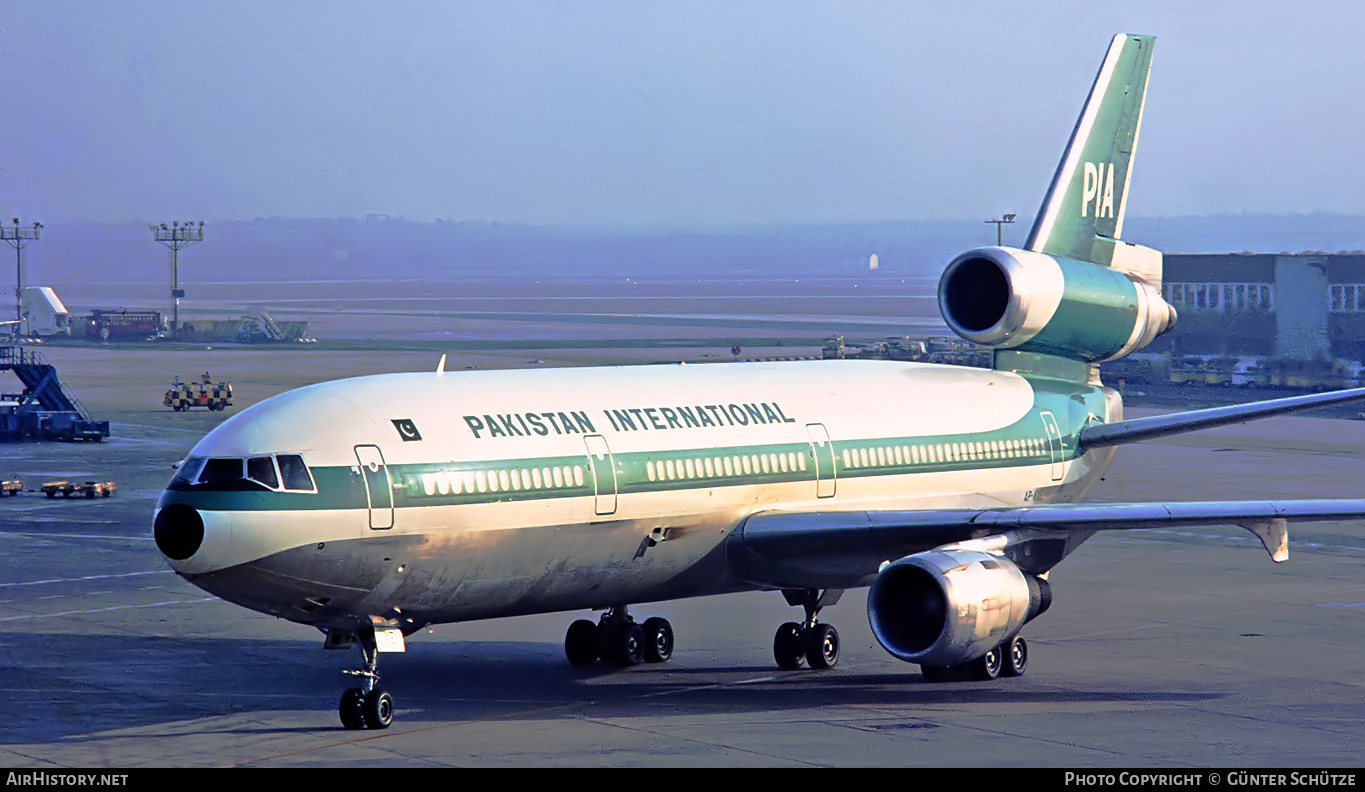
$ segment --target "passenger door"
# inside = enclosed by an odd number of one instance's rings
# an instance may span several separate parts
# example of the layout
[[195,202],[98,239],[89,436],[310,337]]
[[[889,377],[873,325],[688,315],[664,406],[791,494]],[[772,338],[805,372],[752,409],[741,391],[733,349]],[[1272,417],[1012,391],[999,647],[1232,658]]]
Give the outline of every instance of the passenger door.
[[381,450],[376,445],[356,445],[354,450],[366,487],[370,528],[379,530],[392,528],[394,524],[394,510],[391,480]]
[[600,435],[588,435],[584,437],[590,469],[592,473],[595,491],[595,514],[600,515],[609,515],[615,513],[617,506],[617,482],[613,456],[604,437]]
[[813,423],[806,425],[814,462],[817,498],[833,498],[836,491],[836,479],[834,449],[826,428],[823,424]]
[[1061,434],[1056,419],[1050,411],[1042,411],[1041,416],[1047,440],[1047,446],[1051,460],[1051,480],[1056,481],[1062,480],[1064,473],[1064,460]]

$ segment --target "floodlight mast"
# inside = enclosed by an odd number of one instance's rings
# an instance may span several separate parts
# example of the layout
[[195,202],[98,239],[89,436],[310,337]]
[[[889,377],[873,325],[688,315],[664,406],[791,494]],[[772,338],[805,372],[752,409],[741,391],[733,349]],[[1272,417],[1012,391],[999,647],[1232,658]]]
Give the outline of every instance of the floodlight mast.
[[1014,213],[1007,213],[1000,218],[983,221],[989,224],[995,224],[997,227],[997,246],[1002,245],[1002,228],[1003,224],[1013,224],[1017,215]]
[[172,317],[168,328],[173,338],[178,338],[180,329],[178,310],[180,301],[184,296],[184,291],[179,287],[178,274],[178,250],[203,240],[204,221],[198,221],[197,225],[192,221],[173,221],[169,226],[165,223],[150,227],[154,234],[155,241],[164,245],[171,251],[171,281],[170,296]]
[[12,219],[13,227],[5,226],[0,221],[0,239],[16,249],[16,259],[15,318],[14,333],[16,337],[23,334],[23,311],[22,304],[23,278],[23,258],[22,251],[24,247],[39,239],[40,231],[43,226],[40,222],[34,222],[31,228],[21,228],[17,217]]

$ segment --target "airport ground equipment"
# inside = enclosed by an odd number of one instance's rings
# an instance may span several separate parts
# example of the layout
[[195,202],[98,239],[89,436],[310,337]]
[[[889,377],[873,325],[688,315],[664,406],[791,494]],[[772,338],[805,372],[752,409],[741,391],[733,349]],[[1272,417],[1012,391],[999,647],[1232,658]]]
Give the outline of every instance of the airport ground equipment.
[[26,333],[32,337],[49,336],[70,336],[69,311],[51,287],[26,286],[23,292],[23,314],[27,322]]
[[16,496],[23,491],[23,484],[22,480],[16,479],[11,480],[0,480],[0,497],[7,496]]
[[78,482],[57,481],[44,483],[41,487],[41,491],[51,500],[58,495],[67,498],[77,495],[82,495],[91,500],[97,496],[108,498],[117,488],[113,481],[105,482],[94,481]]
[[989,368],[992,360],[989,348],[959,339],[938,336],[921,338],[901,337],[891,337],[884,340],[870,341],[855,345],[847,343],[842,335],[833,335],[824,340],[822,355],[823,359],[869,359],[937,363]]
[[20,346],[0,347],[0,369],[14,372],[23,388],[20,393],[0,393],[0,440],[46,439],[99,441],[110,435],[108,422],[92,420],[87,410],[59,377],[55,366],[47,362],[39,352]]
[[182,383],[178,377],[164,394],[163,403],[176,411],[184,411],[194,407],[204,407],[212,411],[220,411],[232,406],[232,385],[224,381],[213,382],[206,371],[198,383]]
[[236,339],[239,343],[285,342],[309,343],[316,342],[309,334],[310,321],[280,321],[275,319],[266,308],[257,307],[251,309],[248,315],[241,320]]
[[144,339],[157,335],[161,329],[161,315],[159,311],[140,311],[93,309],[88,317],[82,318],[85,338],[102,340],[133,339]]

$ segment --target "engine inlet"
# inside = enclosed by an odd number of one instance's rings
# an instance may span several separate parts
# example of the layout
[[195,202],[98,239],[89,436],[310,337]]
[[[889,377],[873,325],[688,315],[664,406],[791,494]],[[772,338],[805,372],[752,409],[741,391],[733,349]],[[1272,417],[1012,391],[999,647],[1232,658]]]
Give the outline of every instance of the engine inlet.
[[996,262],[986,257],[973,257],[958,260],[944,273],[940,289],[941,309],[945,318],[971,333],[978,333],[989,329],[1001,321],[1008,308],[1011,290],[1008,277]]

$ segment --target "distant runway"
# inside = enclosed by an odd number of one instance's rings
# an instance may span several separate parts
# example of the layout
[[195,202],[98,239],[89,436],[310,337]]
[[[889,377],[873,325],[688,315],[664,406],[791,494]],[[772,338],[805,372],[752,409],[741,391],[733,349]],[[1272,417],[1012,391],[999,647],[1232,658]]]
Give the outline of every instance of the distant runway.
[[[864,591],[852,591],[822,616],[842,632],[843,657],[832,672],[779,671],[770,657],[773,631],[796,613],[774,592],[636,606],[636,615],[666,614],[677,632],[678,648],[669,664],[612,671],[572,669],[563,659],[562,636],[574,613],[435,627],[410,638],[406,656],[384,655],[379,671],[397,699],[398,717],[388,731],[345,731],[335,708],[358,652],[324,652],[317,632],[215,600],[168,572],[150,539],[151,509],[175,462],[211,426],[235,413],[174,413],[158,405],[161,374],[147,375],[154,353],[53,349],[50,358],[109,363],[61,372],[94,411],[114,421],[114,439],[101,445],[0,445],[0,476],[22,475],[30,488],[53,478],[113,478],[122,489],[110,500],[48,500],[34,492],[0,500],[0,641],[0,685],[8,701],[0,727],[0,765],[15,767],[352,765],[459,766],[1298,766],[1359,765],[1365,746],[1365,528],[1358,524],[1290,526],[1291,560],[1275,566],[1254,538],[1235,527],[1183,532],[1136,531],[1096,537],[1052,573],[1055,604],[1024,631],[1032,649],[1028,674],[1012,681],[930,683],[877,646],[867,626]],[[1365,422],[1281,417],[1127,448],[1093,500],[1359,497]],[[300,381],[422,363],[429,355],[318,356],[302,352],[247,351],[174,359],[185,377],[206,366],[238,381],[243,404]]]
[[[448,351],[496,348],[550,348],[566,342],[581,349],[594,342],[603,347],[628,344],[705,346],[728,351],[730,344],[819,347],[824,338],[835,333],[859,339],[909,335],[942,335],[948,332],[938,313],[934,286],[938,276],[873,273],[787,279],[703,279],[672,276],[661,272],[648,279],[617,277],[547,279],[534,282],[503,276],[487,279],[401,279],[273,281],[267,284],[211,282],[198,285],[192,307],[182,308],[182,318],[191,321],[239,318],[249,306],[268,308],[278,320],[310,320],[312,335],[330,346],[382,338],[425,346],[443,343]],[[68,303],[156,309],[165,303],[161,284],[73,283],[61,290]]]

